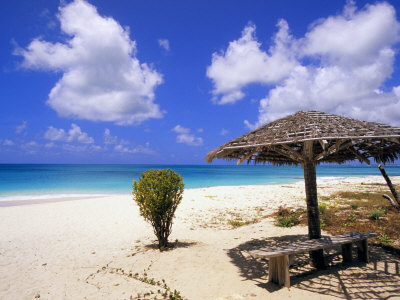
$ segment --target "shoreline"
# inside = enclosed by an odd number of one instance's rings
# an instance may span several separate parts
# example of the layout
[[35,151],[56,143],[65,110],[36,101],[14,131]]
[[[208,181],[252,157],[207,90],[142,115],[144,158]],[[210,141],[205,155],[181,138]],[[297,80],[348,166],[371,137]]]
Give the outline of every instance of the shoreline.
[[[82,200],[96,198],[105,198],[131,195],[131,193],[86,193],[82,194],[74,193],[69,194],[64,192],[59,194],[56,193],[52,194],[27,194],[23,193],[4,196],[0,196],[0,208],[5,207],[27,205],[51,203]],[[372,175],[360,177],[343,177],[329,176],[317,178],[317,185],[348,183],[348,182],[371,181],[379,181],[379,184],[387,185],[382,176]],[[244,188],[248,187],[253,188],[271,186],[286,187],[304,185],[304,180],[300,180],[293,183],[274,183],[247,185],[225,185],[190,188],[185,188],[185,191],[206,189],[231,188],[233,189],[238,188]],[[390,178],[396,181],[398,178],[400,181],[400,176],[391,176]]]

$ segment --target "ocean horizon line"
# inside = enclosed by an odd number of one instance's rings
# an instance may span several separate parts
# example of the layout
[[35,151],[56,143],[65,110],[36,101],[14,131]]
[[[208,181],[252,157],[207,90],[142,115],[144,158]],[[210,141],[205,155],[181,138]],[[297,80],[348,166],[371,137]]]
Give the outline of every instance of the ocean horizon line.
[[[124,195],[131,194],[131,191],[127,192],[110,192],[96,193],[94,192],[80,193],[64,191],[61,193],[48,193],[18,193],[6,195],[0,195],[0,202],[25,201],[37,200],[62,199],[80,198],[107,197],[118,195]],[[210,186],[197,187],[193,187],[185,188],[185,190],[201,189],[206,188],[217,188],[244,187],[249,187],[253,186],[256,187],[266,185],[300,185],[304,184],[304,179],[295,178],[299,180],[291,183],[273,182],[261,184],[226,185]],[[369,175],[361,177],[353,176],[355,177],[326,176],[322,176],[319,178],[317,178],[317,183],[321,184],[335,180],[339,181],[340,180],[359,178],[364,178],[369,179],[375,177],[379,177],[376,175]],[[399,175],[391,177],[399,177]]]
[[[252,165],[248,166],[222,165],[185,165],[135,164],[0,164],[0,197],[13,197],[17,196],[36,197],[43,195],[71,195],[75,194],[82,195],[126,194],[131,192],[133,180],[137,180],[144,171],[153,168],[171,168],[183,177],[185,189],[221,186],[238,186],[276,184],[289,184],[303,181],[304,175],[303,169],[299,166]],[[328,178],[333,179],[353,177],[382,176],[378,168],[361,166],[341,165],[319,165],[317,169],[317,179],[320,181]],[[400,176],[400,167],[392,166],[386,170],[389,176]]]

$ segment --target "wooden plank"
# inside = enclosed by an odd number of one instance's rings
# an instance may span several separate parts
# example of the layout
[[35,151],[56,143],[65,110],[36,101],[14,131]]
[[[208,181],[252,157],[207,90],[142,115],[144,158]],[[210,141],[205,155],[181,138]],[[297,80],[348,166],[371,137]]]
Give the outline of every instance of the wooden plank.
[[302,242],[296,243],[292,243],[290,246],[282,247],[264,248],[256,250],[250,251],[249,252],[252,256],[262,258],[267,258],[280,256],[285,255],[296,254],[316,250],[329,248],[337,245],[341,245],[368,239],[378,235],[375,233],[358,233],[354,232],[345,234],[328,237],[324,237],[320,239],[309,240]]
[[370,161],[358,151],[352,146],[347,149],[354,154],[360,161],[363,161],[369,165],[370,165]]
[[[289,247],[269,249],[269,251],[259,250],[250,251],[250,254],[257,257],[265,258],[269,258],[269,270],[268,281],[276,283],[281,286],[290,287],[290,278],[289,267],[294,254],[313,250],[322,249],[338,245],[342,246],[343,262],[352,262],[352,243],[355,242],[358,249],[358,256],[361,261],[367,262],[369,261],[368,250],[368,244],[367,239],[378,235],[375,233],[362,233],[354,232],[345,234],[313,240],[293,244]],[[317,247],[324,247],[322,248],[315,248]]]
[[302,158],[301,158],[282,148],[283,149],[281,149],[276,146],[270,146],[269,149],[282,155],[288,157],[293,160],[297,162],[301,162],[302,160]]
[[308,141],[317,141],[323,139],[328,141],[329,140],[347,139],[351,139],[355,141],[358,140],[370,140],[380,138],[388,139],[391,138],[399,138],[399,135],[384,135],[386,136],[380,135],[377,136],[373,135],[367,135],[363,136],[329,136],[314,138],[308,138],[296,140],[285,140],[277,142],[255,143],[257,144],[245,144],[237,145],[233,144],[229,146],[224,147],[224,151],[226,149],[233,149],[248,148],[260,146],[265,146],[281,144],[298,143]]
[[251,151],[239,160],[237,161],[237,165],[239,165],[243,162],[248,159],[262,147],[256,147],[255,149]]
[[327,140],[319,140],[319,144],[320,143],[323,150],[325,152],[328,146],[328,144],[329,144]]
[[281,146],[287,150],[293,155],[295,156],[293,157],[296,157],[298,161],[302,161],[303,159],[302,155],[292,148],[286,144],[282,144]]
[[314,159],[317,161],[325,157],[326,156],[330,155],[338,151],[341,144],[342,144],[346,141],[345,140],[339,139],[335,144],[331,146],[326,150],[316,156]]

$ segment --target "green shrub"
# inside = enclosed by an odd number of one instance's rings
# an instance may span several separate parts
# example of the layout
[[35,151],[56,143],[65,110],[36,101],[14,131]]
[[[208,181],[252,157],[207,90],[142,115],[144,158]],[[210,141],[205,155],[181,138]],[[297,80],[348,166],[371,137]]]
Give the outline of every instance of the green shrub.
[[298,224],[299,222],[299,217],[297,214],[293,214],[291,215],[283,216],[278,218],[278,225],[281,227],[292,227]]
[[349,219],[351,222],[355,222],[357,219],[356,215],[354,213],[350,213],[349,218]]
[[244,222],[240,220],[229,219],[228,218],[227,223],[234,228],[236,228],[240,227],[247,224],[245,223],[247,222]]
[[370,211],[370,215],[371,219],[377,220],[381,218],[386,212],[386,210],[384,209],[374,209]]
[[354,210],[358,208],[359,206],[359,204],[358,203],[354,203],[354,202],[350,204],[351,208]]
[[183,178],[179,174],[172,170],[168,169],[160,170],[149,170],[142,173],[138,181],[133,180],[133,199],[138,204],[141,216],[152,225],[155,234],[158,240],[160,250],[161,249],[168,246],[168,238],[171,232],[172,225],[175,212],[182,199],[182,194],[184,190]]
[[322,215],[326,215],[327,210],[328,208],[326,203],[321,203],[319,206],[319,213]]
[[381,233],[378,237],[378,241],[379,239],[380,243],[385,244],[389,244],[393,242],[393,241],[390,237],[383,233]]
[[300,221],[299,222],[300,215],[301,213],[293,211],[291,209],[284,207],[280,206],[277,213],[277,225],[281,227],[291,227],[297,225]]

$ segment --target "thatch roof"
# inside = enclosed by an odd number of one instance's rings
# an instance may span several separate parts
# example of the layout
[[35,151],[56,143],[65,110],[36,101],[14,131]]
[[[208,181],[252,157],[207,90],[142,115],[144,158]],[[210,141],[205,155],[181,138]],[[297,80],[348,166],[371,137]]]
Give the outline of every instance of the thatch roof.
[[302,163],[302,157],[303,145],[305,141],[314,141],[313,146],[314,159],[317,163],[324,162],[334,162],[341,163],[345,161],[357,159],[368,163],[369,157],[380,163],[392,162],[400,157],[400,128],[378,123],[362,121],[337,115],[314,111],[302,111],[266,124],[257,129],[232,140],[212,151],[206,156],[206,161],[211,162],[215,157],[230,160],[236,160],[260,163],[270,162],[274,164],[297,164]]

